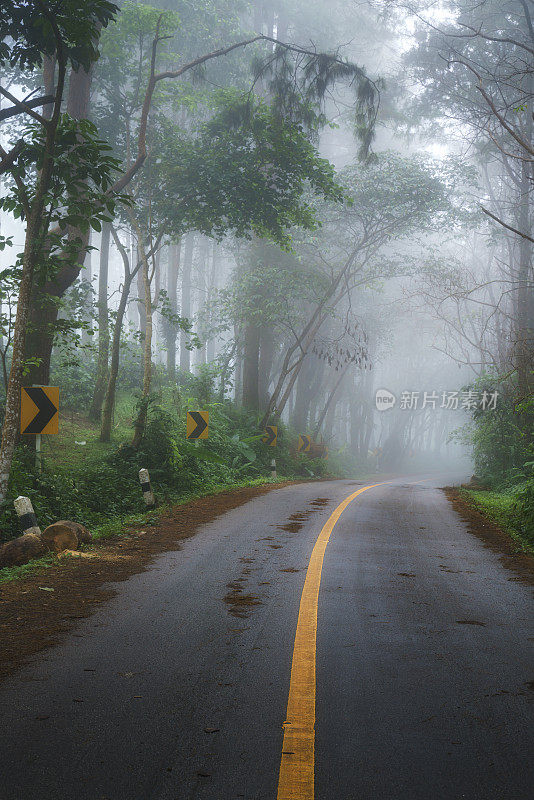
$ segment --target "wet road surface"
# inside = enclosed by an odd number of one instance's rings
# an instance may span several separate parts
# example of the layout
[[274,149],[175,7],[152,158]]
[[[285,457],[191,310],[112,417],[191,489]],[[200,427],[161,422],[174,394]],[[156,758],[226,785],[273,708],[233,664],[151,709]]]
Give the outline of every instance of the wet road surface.
[[[315,544],[338,505],[367,484],[357,481],[337,481],[287,486],[257,498],[206,525],[178,551],[160,556],[149,570],[118,586],[118,594],[57,645],[0,686],[0,800],[269,800],[313,800],[308,786],[279,787],[288,694],[295,681],[295,634],[306,576]],[[512,800],[531,800],[534,795],[534,605],[532,590],[502,566],[498,556],[471,535],[438,486],[450,481],[405,478],[366,490],[350,503],[332,529],[321,566],[316,626],[315,746],[312,750],[315,800]]]

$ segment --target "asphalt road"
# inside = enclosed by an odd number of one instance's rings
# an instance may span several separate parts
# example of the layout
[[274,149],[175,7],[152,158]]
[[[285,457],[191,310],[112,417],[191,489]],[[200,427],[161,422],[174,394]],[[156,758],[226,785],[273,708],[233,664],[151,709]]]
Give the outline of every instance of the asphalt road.
[[[0,687],[0,799],[14,800],[276,800],[277,796],[297,618],[310,557],[323,527],[338,505],[364,483],[338,481],[285,487],[259,497],[203,527],[179,552],[161,555],[150,570],[118,585],[118,594],[64,640]],[[532,590],[502,566],[498,556],[471,535],[437,486],[447,480],[416,483],[411,477],[364,491],[348,506],[333,529],[324,557],[318,603],[316,655],[315,800],[532,800],[534,793],[533,657],[534,621]],[[312,800],[297,788],[281,800]]]

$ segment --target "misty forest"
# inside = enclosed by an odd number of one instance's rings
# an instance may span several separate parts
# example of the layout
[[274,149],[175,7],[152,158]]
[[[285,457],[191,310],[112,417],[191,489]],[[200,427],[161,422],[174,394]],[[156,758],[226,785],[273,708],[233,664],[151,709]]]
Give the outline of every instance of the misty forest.
[[[143,511],[138,472],[147,468],[159,503],[167,504],[229,488],[259,484],[275,480],[462,472],[471,501],[527,546],[534,543],[534,130],[534,2],[528,0],[216,0],[0,0],[0,360],[1,364],[0,541],[8,541],[20,532],[13,499],[29,496],[41,526],[65,517],[104,531]],[[60,387],[59,435],[21,435],[21,388]],[[187,411],[207,413],[210,437],[199,442],[186,436]],[[271,447],[264,431],[272,426],[278,437]]]

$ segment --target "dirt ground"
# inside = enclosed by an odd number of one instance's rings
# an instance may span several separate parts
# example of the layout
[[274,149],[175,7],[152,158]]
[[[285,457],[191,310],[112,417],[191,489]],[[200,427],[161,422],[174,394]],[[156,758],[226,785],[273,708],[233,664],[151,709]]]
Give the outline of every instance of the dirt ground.
[[125,527],[126,534],[95,544],[82,556],[63,557],[51,566],[14,581],[0,584],[0,680],[18,669],[40,651],[57,643],[64,634],[76,626],[78,620],[90,615],[97,606],[117,593],[104,584],[123,581],[134,574],[144,571],[158,554],[180,548],[180,542],[192,536],[200,526],[253,498],[288,484],[274,484],[229,491],[202,498],[177,507],[153,524]]

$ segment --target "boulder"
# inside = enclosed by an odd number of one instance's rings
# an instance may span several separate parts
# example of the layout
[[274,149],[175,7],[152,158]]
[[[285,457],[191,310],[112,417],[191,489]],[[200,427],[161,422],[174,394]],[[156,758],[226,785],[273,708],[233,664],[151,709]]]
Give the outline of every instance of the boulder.
[[46,554],[46,549],[40,537],[31,533],[26,533],[19,537],[4,544],[0,550],[0,568],[4,567],[19,566],[27,563],[32,559]]
[[60,521],[49,526],[42,532],[41,539],[47,550],[59,553],[65,550],[77,550],[79,546],[78,536],[74,528]]
[[92,540],[92,536],[89,530],[83,525],[79,523],[67,520],[61,520],[54,524],[59,525],[67,527],[75,533],[78,539],[78,544],[89,544]]

